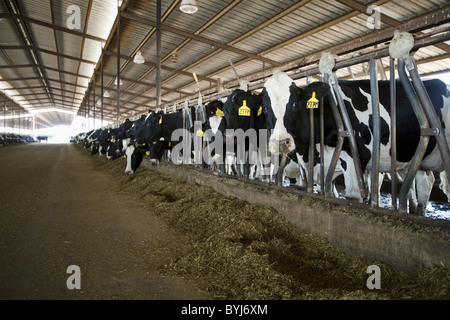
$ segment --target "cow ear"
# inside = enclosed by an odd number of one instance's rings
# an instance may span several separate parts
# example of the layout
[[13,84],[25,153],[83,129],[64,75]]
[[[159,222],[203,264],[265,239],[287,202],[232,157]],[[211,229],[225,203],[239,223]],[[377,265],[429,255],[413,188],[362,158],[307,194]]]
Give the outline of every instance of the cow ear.
[[326,96],[330,91],[330,87],[327,83],[321,82],[314,82],[309,85],[306,87],[307,98],[310,98],[312,96],[313,92],[315,92],[315,96],[318,100],[319,99]]

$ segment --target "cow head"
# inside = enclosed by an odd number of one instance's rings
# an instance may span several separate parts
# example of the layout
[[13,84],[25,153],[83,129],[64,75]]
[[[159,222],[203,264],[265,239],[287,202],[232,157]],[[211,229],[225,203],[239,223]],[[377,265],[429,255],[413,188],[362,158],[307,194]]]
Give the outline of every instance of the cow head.
[[302,112],[306,117],[301,117],[301,121],[309,121],[308,111],[308,102],[311,103],[311,99],[314,92],[314,99],[319,99],[329,93],[329,87],[326,83],[318,82],[314,83],[303,89],[297,87],[291,78],[285,73],[277,71],[266,82],[262,93],[263,97],[263,108],[267,117],[268,129],[273,129],[269,141],[269,151],[272,153],[288,153],[293,151],[297,148],[293,136],[294,128],[302,130],[306,128],[301,128],[301,123],[296,121],[300,118],[294,118],[295,112]]
[[126,137],[127,131],[130,129],[133,124],[134,123],[127,118],[119,127],[117,130],[116,135],[115,133],[116,138],[121,139],[127,138]]
[[276,71],[265,83],[262,93],[262,104],[266,114],[267,128],[272,131],[269,140],[269,152],[276,154],[283,153],[287,154],[295,149],[295,144],[292,136],[287,131],[283,121],[286,109],[290,96],[290,88],[296,86],[292,79],[285,72]]
[[261,95],[239,89],[235,89],[232,93],[228,98],[224,105],[223,109],[227,125],[227,129],[241,129],[245,131],[252,127],[254,122],[254,115],[262,111],[260,110],[262,101]]
[[144,140],[148,143],[153,143],[159,140],[163,135],[163,112],[152,112],[147,115],[144,124],[144,126],[139,137],[139,138]]
[[[135,139],[137,139],[141,133],[144,127],[144,123],[146,118],[146,115],[142,115],[139,119],[136,120],[131,123],[131,127],[126,131],[126,138]],[[150,111],[149,115],[151,113]]]
[[[308,161],[308,150],[310,131],[310,110],[316,110],[319,106],[319,100],[324,97],[330,92],[330,88],[328,84],[321,82],[315,82],[303,88],[293,87],[292,85],[290,92],[290,97],[286,109],[283,121],[285,127],[287,131],[294,139],[296,147],[296,152],[306,156],[305,161]],[[313,111],[314,120],[316,124],[314,125],[316,143],[318,143],[319,136],[319,127],[318,112]]]
[[224,112],[223,110],[224,104],[221,100],[216,100],[209,103],[205,106],[207,119],[208,119],[209,125],[214,135],[218,131],[224,117]]
[[223,116],[223,108],[224,104],[222,101],[218,100],[213,100],[215,101],[212,101],[205,106],[206,112],[207,117],[210,118],[214,116]]

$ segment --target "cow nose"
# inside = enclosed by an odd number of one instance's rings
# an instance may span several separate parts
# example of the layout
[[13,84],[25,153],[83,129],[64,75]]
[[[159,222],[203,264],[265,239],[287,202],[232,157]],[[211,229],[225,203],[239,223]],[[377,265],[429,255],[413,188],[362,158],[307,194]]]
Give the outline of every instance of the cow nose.
[[133,170],[127,170],[125,171],[126,175],[133,175],[134,174]]
[[275,139],[271,140],[271,143],[274,144],[275,148],[276,151],[277,149],[279,153],[285,154],[290,152],[291,150],[292,141],[290,138],[287,138],[283,139]]

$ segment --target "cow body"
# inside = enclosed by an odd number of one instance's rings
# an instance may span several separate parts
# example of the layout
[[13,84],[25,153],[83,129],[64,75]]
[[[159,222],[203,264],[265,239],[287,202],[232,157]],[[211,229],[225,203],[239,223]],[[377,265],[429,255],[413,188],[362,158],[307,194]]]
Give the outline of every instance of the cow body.
[[[233,133],[233,137],[227,132],[227,139],[234,139],[234,155],[227,154],[228,162],[234,156],[243,150],[247,153],[245,156],[246,163],[251,165],[250,168],[246,168],[244,174],[251,177],[259,175],[260,164],[262,163],[261,158],[267,155],[261,155],[259,146],[262,144],[267,144],[267,140],[261,141],[261,130],[265,131],[268,127],[265,114],[262,108],[262,95],[241,89],[236,89],[229,96],[223,107],[225,115],[226,129]],[[256,139],[252,139],[252,142],[246,139],[244,140],[236,138],[240,133],[250,137],[252,132],[256,135]],[[265,174],[263,180],[268,179]],[[242,156],[239,162],[243,162]],[[241,169],[239,173],[243,173]],[[252,169],[252,174],[249,173]]]
[[[284,73],[277,73],[267,81],[263,93],[263,103],[268,112],[274,131],[271,137],[270,151],[279,153],[277,140],[284,141],[286,149],[297,153],[303,166],[308,170],[309,156],[309,143],[310,121],[307,103],[314,91],[317,99],[324,98],[324,130],[325,152],[324,156],[325,172],[334,151],[339,134],[332,113],[330,90],[328,85],[320,82],[316,82],[305,88],[298,88],[292,80]],[[339,81],[340,90],[353,128],[362,169],[371,171],[372,166],[372,151],[373,135],[371,95],[369,79],[359,81]],[[397,82],[396,98],[397,104],[397,170],[401,173],[406,172],[414,155],[421,135],[420,126],[401,83]],[[380,172],[389,172],[391,168],[390,106],[389,87],[389,81],[379,81],[380,123]],[[429,80],[423,82],[435,109],[444,129],[450,127],[450,92],[448,86],[440,80]],[[347,197],[361,199],[356,177],[350,145],[346,138],[337,166],[335,175],[344,174]],[[419,169],[439,172],[443,170],[442,162],[436,144],[435,138],[431,137],[424,157]],[[314,113],[315,145],[314,164],[318,164],[320,160],[318,151],[319,147],[319,112],[315,108]],[[450,142],[450,130],[446,130],[445,135]],[[282,97],[281,93],[288,95]]]

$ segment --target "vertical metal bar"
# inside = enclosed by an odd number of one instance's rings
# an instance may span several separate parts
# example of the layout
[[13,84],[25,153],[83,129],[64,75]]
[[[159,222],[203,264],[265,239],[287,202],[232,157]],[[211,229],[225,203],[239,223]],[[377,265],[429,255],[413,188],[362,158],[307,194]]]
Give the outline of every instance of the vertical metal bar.
[[[313,193],[313,189],[314,169],[314,152],[315,146],[314,141],[315,143],[314,136],[314,115],[313,110],[315,110],[311,108],[310,110],[309,108],[309,121],[310,125],[309,140],[309,156],[308,167],[309,165],[308,171],[307,192],[309,193]],[[309,85],[309,77],[307,77],[306,80],[306,84]]]
[[90,89],[88,84],[87,99],[87,127],[89,131],[89,126],[90,110]]
[[103,118],[104,116],[103,111],[104,111],[103,107],[104,83],[104,74],[103,69],[104,71],[103,64],[103,56],[104,58],[103,51],[103,47],[102,49],[101,66],[101,98],[100,96],[101,104],[101,127],[103,127]]
[[4,114],[3,124],[4,128],[4,133],[6,133],[6,96],[3,96],[3,100]]
[[116,103],[117,121],[117,125],[119,125],[120,109],[120,27],[121,13],[119,0],[118,1],[117,6],[118,10],[117,23],[117,32],[116,30],[117,36],[117,79],[116,77],[117,83],[117,92]]
[[396,90],[395,67],[395,59],[390,58],[390,106],[391,128],[391,177],[391,190],[392,206],[393,210],[397,210],[397,178],[396,171],[397,149],[397,130],[396,126],[397,122],[396,111]]
[[95,130],[95,123],[96,105],[96,77],[95,70],[94,68],[93,85],[93,127]]
[[408,68],[411,78],[414,87],[417,93],[419,99],[423,107],[425,113],[428,119],[431,124],[432,128],[437,128],[438,133],[435,137],[441,156],[443,165],[445,170],[447,174],[448,183],[450,184],[450,153],[449,149],[440,120],[438,118],[430,99],[428,94],[422,82],[413,58],[411,58],[413,64],[413,68]]
[[379,186],[379,173],[380,151],[380,122],[379,99],[378,90],[377,71],[377,67],[376,63],[374,59],[370,59],[370,75],[371,97],[372,109],[373,137],[372,160],[371,183],[371,206],[374,207],[379,205],[379,196],[378,192]]
[[[323,96],[320,100],[319,104],[320,130],[320,184],[321,188],[320,192],[323,196],[325,192],[324,187],[325,183],[324,170],[324,109],[323,111],[324,105],[324,100]],[[323,76],[321,75],[319,80],[323,81]]]
[[358,185],[360,190],[361,198],[363,199],[367,198],[367,189],[363,177],[360,159],[353,130],[350,119],[347,112],[343,99],[340,93],[339,88],[338,82],[334,73],[330,78],[331,85],[334,90],[335,95],[337,99],[337,103],[341,112],[343,121],[349,140],[352,156],[353,161],[357,178]]
[[[417,149],[411,161],[410,167],[403,181],[399,195],[399,212],[407,212],[407,194],[413,182],[418,169],[425,153],[429,140],[429,136],[425,136],[421,135]],[[405,70],[405,64],[403,59],[398,59],[398,71],[400,79],[404,89],[418,120],[421,129],[429,127],[428,121],[420,103],[420,102],[408,77]]]
[[331,95],[330,94],[329,100],[332,111],[333,116],[337,127],[338,135],[335,149],[331,160],[329,166],[325,180],[325,196],[332,196],[332,181],[337,163],[339,158],[340,153],[342,149],[344,141],[344,136],[339,133],[344,133],[344,125],[340,114],[337,106],[337,102],[335,93],[332,88],[330,91]]
[[156,73],[156,108],[160,108],[161,98],[161,0],[157,0],[156,21],[156,36],[157,40],[156,41]]

